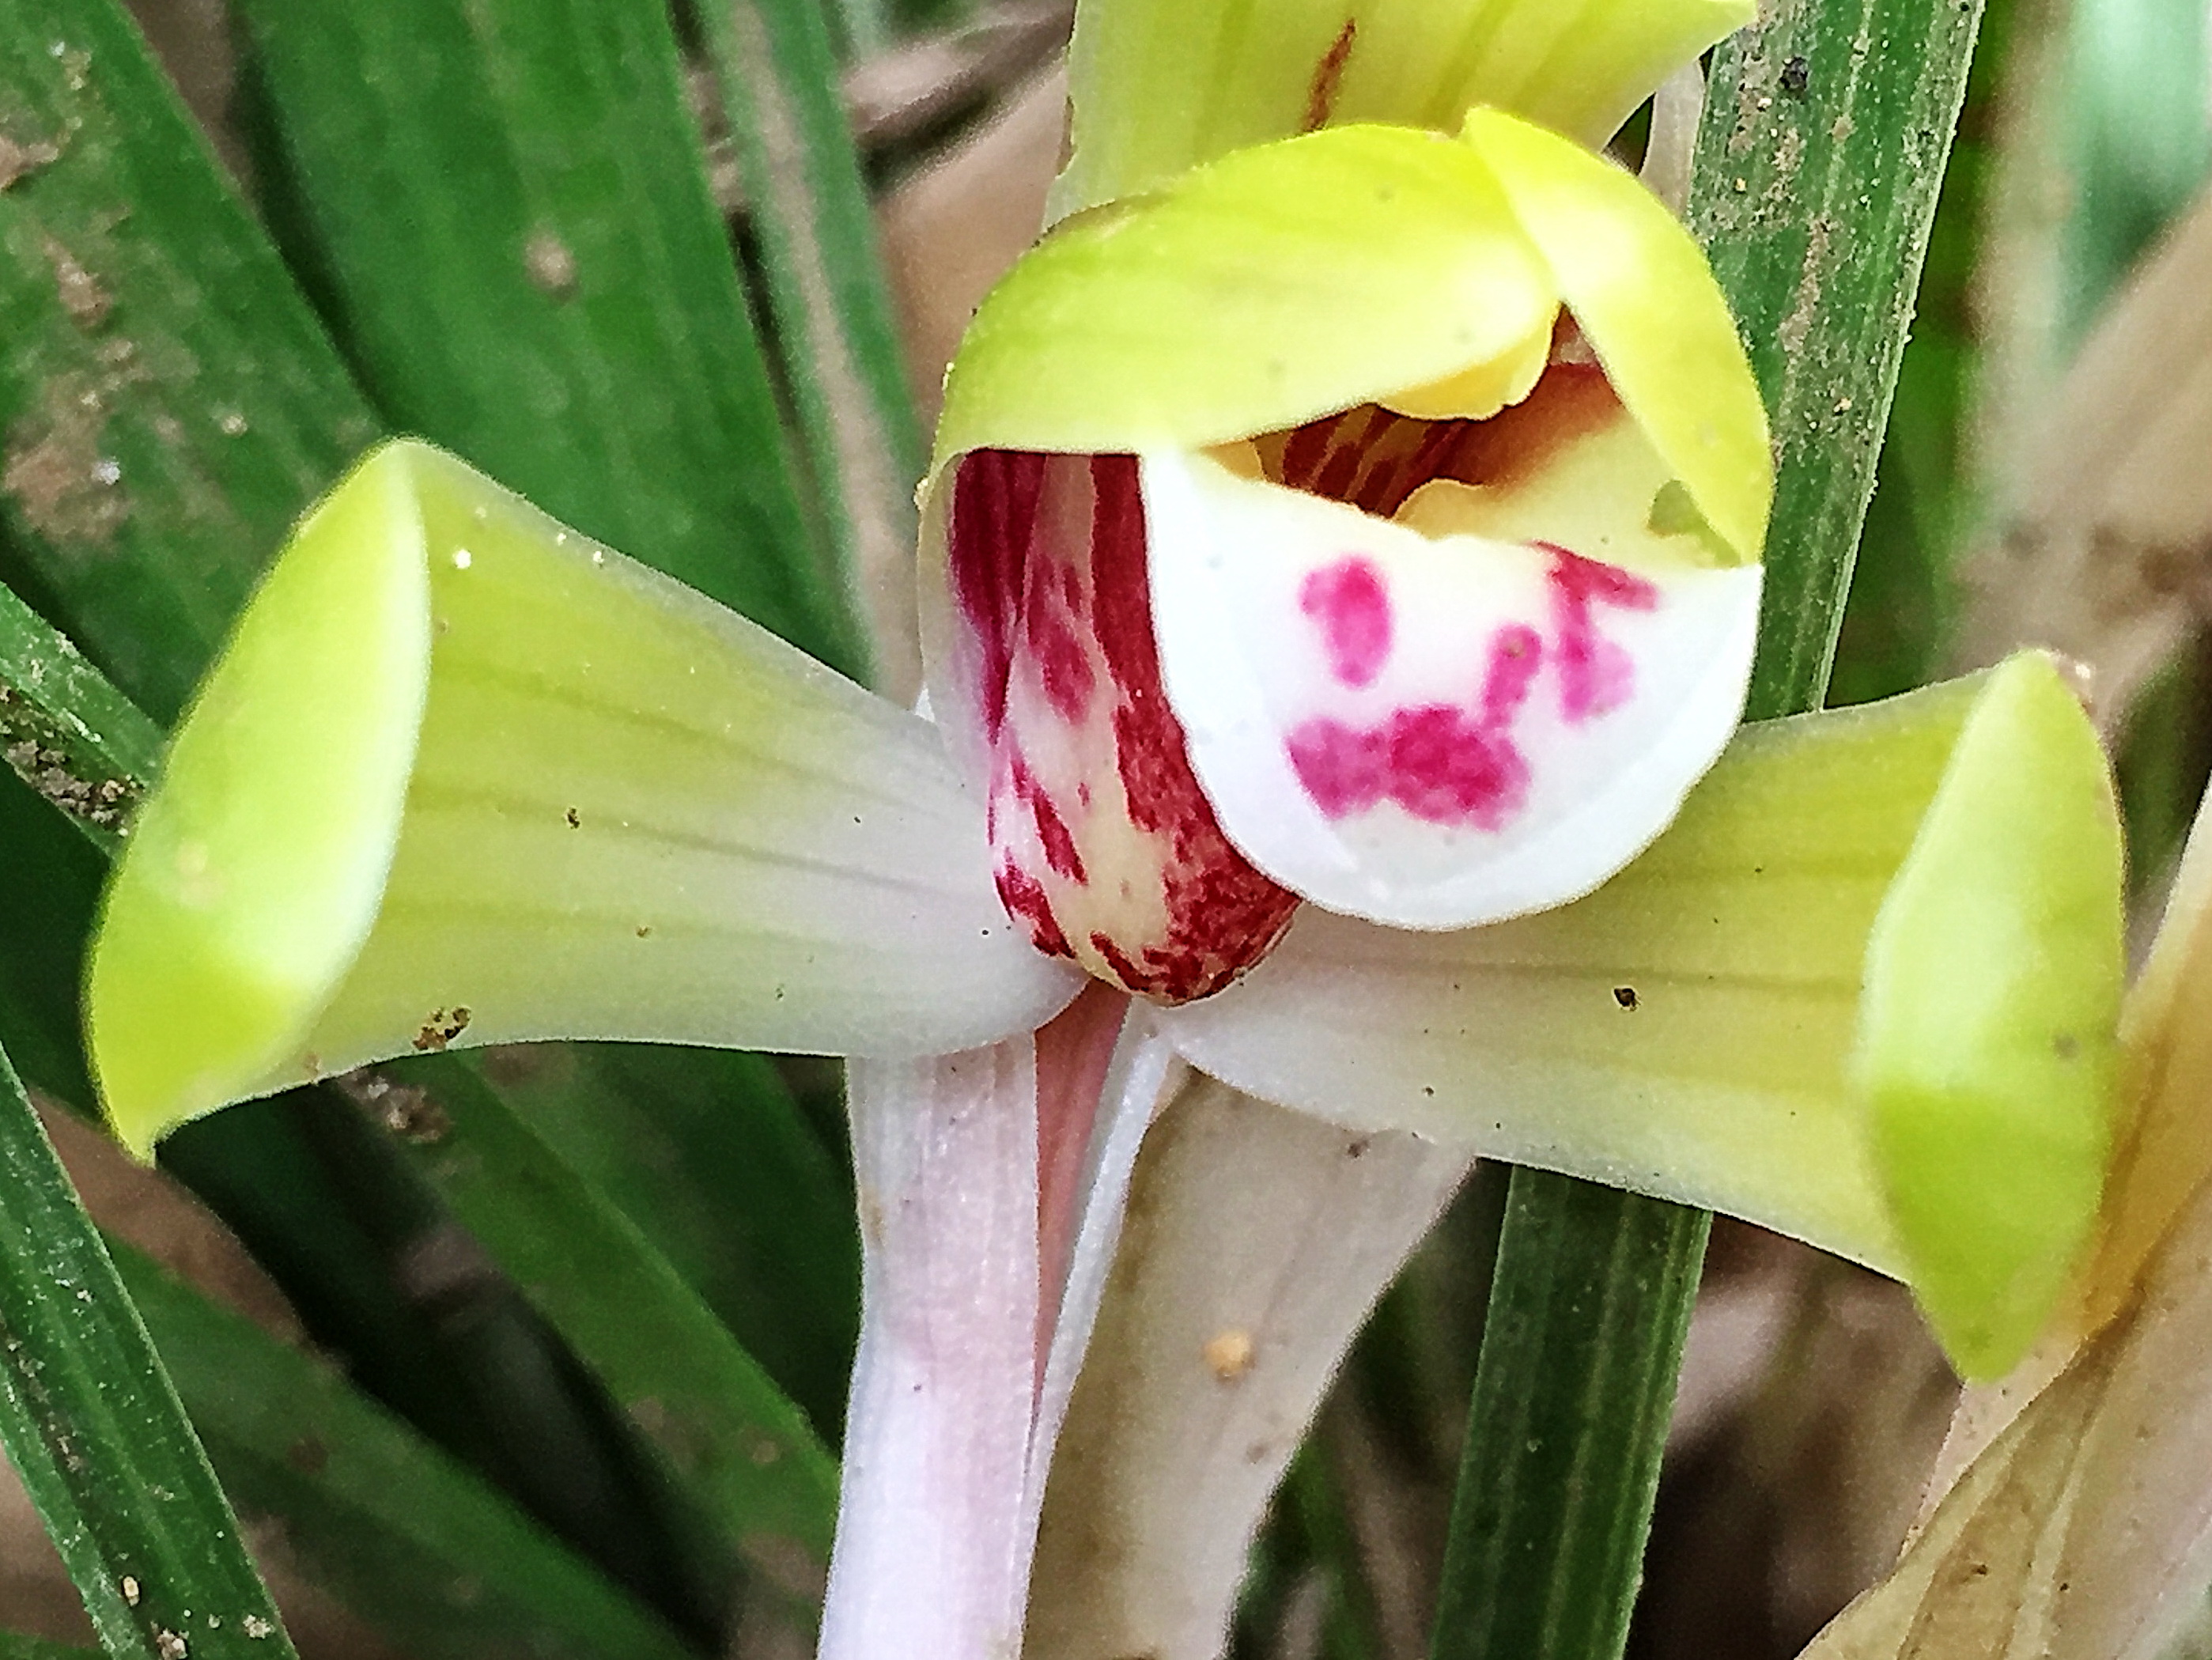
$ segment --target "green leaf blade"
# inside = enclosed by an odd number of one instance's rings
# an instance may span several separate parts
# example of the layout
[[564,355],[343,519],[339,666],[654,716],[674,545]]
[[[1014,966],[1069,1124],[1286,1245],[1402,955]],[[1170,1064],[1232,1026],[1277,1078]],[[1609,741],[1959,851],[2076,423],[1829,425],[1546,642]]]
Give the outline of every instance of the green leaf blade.
[[9,1195],[5,1228],[0,1230],[0,1318],[6,1354],[0,1365],[0,1436],[57,1545],[108,1655],[178,1660],[188,1651],[205,1657],[290,1656],[274,1606],[244,1549],[237,1521],[110,1257],[83,1212],[12,1068],[0,1056],[0,1188]]
[[331,1365],[281,1344],[241,1317],[216,1306],[137,1253],[118,1247],[117,1262],[226,1484],[240,1505],[282,1518],[288,1545],[315,1579],[359,1616],[425,1660],[676,1660],[690,1652],[674,1635],[544,1535],[510,1503],[355,1391]]
[[198,669],[291,517],[375,432],[375,422],[271,247],[228,184],[122,9],[109,0],[4,0],[0,19],[0,132],[40,161],[0,192],[0,311],[9,321],[0,350],[0,575],[19,582],[131,696],[164,719],[180,708]]
[[827,661],[857,672],[866,657],[843,589],[813,544],[793,478],[777,406],[682,94],[676,42],[665,8],[651,1],[412,1],[368,9],[309,8],[254,0],[241,8],[277,137],[272,160],[289,195],[295,260],[319,271],[334,327],[386,417],[485,466],[556,514],[760,621]]

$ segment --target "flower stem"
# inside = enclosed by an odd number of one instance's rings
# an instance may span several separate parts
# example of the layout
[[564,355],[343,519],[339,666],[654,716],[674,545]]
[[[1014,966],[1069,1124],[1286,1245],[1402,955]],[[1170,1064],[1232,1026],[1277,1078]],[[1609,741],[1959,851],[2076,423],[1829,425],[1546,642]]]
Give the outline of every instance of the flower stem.
[[[1767,602],[1747,714],[1760,719],[1815,708],[1823,694],[1981,10],[1980,0],[1781,0],[1716,52],[1688,212],[1745,335],[1775,433],[1778,490],[1767,550]],[[1613,1660],[1626,1645],[1679,1365],[1710,1220],[1706,1214],[1541,1171],[1514,1171],[1480,1353],[1431,1647],[1431,1660]]]

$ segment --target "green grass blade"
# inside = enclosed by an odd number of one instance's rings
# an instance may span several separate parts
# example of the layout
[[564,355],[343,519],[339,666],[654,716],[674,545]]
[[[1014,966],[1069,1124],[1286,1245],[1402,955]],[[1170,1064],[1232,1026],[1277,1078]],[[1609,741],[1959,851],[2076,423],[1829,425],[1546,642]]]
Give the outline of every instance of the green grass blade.
[[367,8],[248,0],[241,6],[266,119],[272,218],[386,418],[454,450],[565,521],[732,605],[843,669],[864,672],[866,654],[842,587],[815,546],[791,472],[779,412],[682,91],[677,41],[661,0],[395,0]]
[[277,1342],[249,1322],[214,1304],[128,1248],[116,1248],[117,1263],[230,1493],[246,1513],[280,1517],[288,1548],[322,1587],[419,1660],[679,1660],[689,1652],[672,1633],[553,1541],[506,1499],[356,1392],[331,1365]]
[[514,1112],[585,1182],[625,1215],[830,1442],[838,1437],[859,1318],[859,1253],[849,1177],[792,1096],[775,1063],[754,1054],[641,1045],[540,1045],[499,1052],[485,1067]]
[[799,1412],[628,1219],[584,1182],[519,1120],[471,1065],[459,1057],[428,1057],[393,1066],[349,1085],[359,1102],[404,1142],[446,1200],[572,1347],[746,1556],[775,1573],[793,1558],[825,1566],[836,1511],[836,1468]]
[[70,642],[4,587],[0,587],[0,752],[17,775],[105,851],[113,852],[130,811],[154,775],[160,757],[160,730],[124,696]]
[[1668,1412],[1711,1218],[1702,1213],[1540,1171],[1513,1171],[1444,1566],[1432,1655],[1438,1660],[1480,1657],[1609,1657],[1623,1652],[1666,1436]]
[[76,994],[82,979],[84,933],[106,865],[101,853],[44,799],[10,774],[0,773],[0,848],[5,848],[4,879],[0,879],[0,1041],[33,1086],[87,1110],[94,1096],[78,1030]]
[[0,575],[59,622],[122,688],[158,718],[174,714],[227,623],[295,514],[375,432],[375,423],[273,249],[217,170],[204,143],[114,0],[0,0],[0,154],[13,157],[0,204]]
[[[744,172],[753,222],[762,242],[777,350],[797,414],[820,513],[848,569],[873,576],[908,571],[917,524],[912,493],[926,464],[926,446],[912,406],[866,187],[838,88],[836,64],[821,0],[699,0],[702,18]],[[913,603],[902,587],[890,598]]]
[[1981,6],[1973,0],[1800,0],[1727,43],[1717,52],[1689,217],[1736,313],[1768,409],[1778,459],[1777,497],[1767,550],[1767,602],[1747,720],[1813,708],[1821,699],[1911,319],[1932,218],[1961,103]]
[[[1716,51],[1689,214],[1741,326],[1770,414],[1779,461],[1776,508],[1767,545],[1767,602],[1747,713],[1755,719],[1814,708],[1823,695],[1940,185],[1960,106],[1979,13],[1979,0],[1793,0]],[[1654,1486],[1708,1221],[1703,1214],[1553,1176],[1516,1171],[1496,1269],[1432,1652],[1438,1660],[1617,1660],[1638,1583]],[[1597,1367],[1607,1387],[1580,1388],[1581,1370]]]
[[97,1660],[99,1651],[84,1649],[43,1639],[10,1633],[0,1633],[0,1660]]
[[243,1547],[237,1521],[106,1250],[86,1216],[11,1067],[0,1056],[0,1189],[8,1195],[0,1239],[0,1438],[63,1556],[106,1654],[150,1659],[291,1655],[272,1603]]

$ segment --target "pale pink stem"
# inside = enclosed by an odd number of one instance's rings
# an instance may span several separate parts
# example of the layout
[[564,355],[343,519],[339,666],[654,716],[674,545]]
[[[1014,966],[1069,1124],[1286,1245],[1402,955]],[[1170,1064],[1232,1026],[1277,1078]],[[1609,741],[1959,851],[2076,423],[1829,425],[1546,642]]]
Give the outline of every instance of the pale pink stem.
[[848,1414],[843,1492],[819,1654],[825,1660],[1008,1660],[1018,1653],[1045,1468],[1097,1302],[1141,1129],[1179,1066],[1154,1039],[1131,1033],[1116,1049],[1127,1000],[1086,994],[1041,1033],[976,1051],[906,1062],[854,1061],[850,1071],[851,1111],[863,1238],[863,1323]]

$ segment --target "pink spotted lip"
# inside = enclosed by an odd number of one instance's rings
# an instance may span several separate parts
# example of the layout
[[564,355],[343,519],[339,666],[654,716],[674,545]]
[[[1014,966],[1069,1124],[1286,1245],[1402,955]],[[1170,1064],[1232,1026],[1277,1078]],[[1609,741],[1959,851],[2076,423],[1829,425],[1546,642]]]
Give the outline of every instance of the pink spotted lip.
[[[1539,544],[1553,556],[1547,576],[1552,596],[1553,632],[1549,641],[1528,623],[1503,623],[1491,635],[1484,672],[1468,707],[1432,702],[1398,707],[1362,726],[1319,715],[1293,727],[1284,740],[1291,766],[1311,801],[1331,820],[1367,812],[1387,801],[1429,823],[1496,832],[1524,806],[1533,771],[1514,727],[1547,660],[1555,665],[1561,714],[1577,725],[1617,709],[1634,695],[1634,664],[1626,652],[1601,632],[1594,615],[1600,605],[1646,611],[1658,605],[1658,589],[1643,578],[1550,544]],[[1314,621],[1331,675],[1346,688],[1364,689],[1374,684],[1389,658],[1393,617],[1387,581],[1375,559],[1356,553],[1310,574],[1300,587],[1300,606]]]

